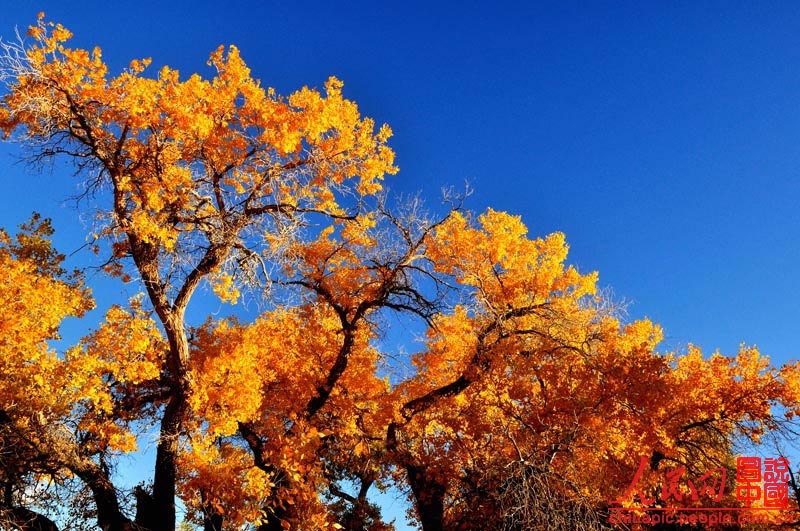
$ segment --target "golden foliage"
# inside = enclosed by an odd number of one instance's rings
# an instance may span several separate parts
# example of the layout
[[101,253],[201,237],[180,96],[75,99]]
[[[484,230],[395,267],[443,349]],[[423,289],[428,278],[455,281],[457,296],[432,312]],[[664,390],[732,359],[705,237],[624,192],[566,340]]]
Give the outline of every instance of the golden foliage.
[[[106,460],[137,449],[139,427],[160,422],[155,486],[143,499],[174,512],[174,491],[196,521],[222,519],[227,529],[264,521],[294,529],[337,528],[344,512],[371,529],[388,529],[369,515],[368,489],[394,481],[411,487],[419,518],[429,529],[468,528],[503,521],[509,485],[536,485],[545,480],[550,499],[599,507],[621,495],[643,457],[704,468],[730,461],[733,440],[744,436],[754,441],[782,425],[776,407],[790,420],[800,412],[800,365],[773,368],[755,347],[742,346],[736,356],[705,355],[692,345],[685,354],[658,352],[663,331],[649,320],[622,322],[599,293],[597,273],[581,273],[567,262],[568,246],[562,233],[531,239],[520,217],[492,210],[474,218],[457,206],[438,222],[389,213],[385,203],[369,199],[381,189],[383,176],[397,172],[388,142],[392,129],[361,116],[355,103],[343,97],[343,82],[331,77],[321,91],[305,87],[283,98],[253,78],[236,47],[217,48],[207,62],[216,72],[210,79],[165,67],[148,77],[149,59],[134,60],[120,75],[110,76],[100,51],[68,48],[69,30],[40,18],[0,107],[0,129],[34,144],[42,157],[64,154],[98,173],[93,185],[111,190],[102,235],[111,239],[108,273],[125,277],[123,263],[135,266],[146,294],[109,309],[100,326],[60,356],[51,345],[64,318],[83,316],[94,304],[81,276],[68,276],[50,242],[50,223],[35,216],[15,238],[0,232],[0,439],[27,447],[21,470],[73,474],[89,486],[105,528],[126,529],[108,470]],[[252,323],[221,317],[190,330],[185,317],[190,297],[200,282],[206,280],[222,302],[238,303],[245,273],[273,281],[295,297],[283,305],[272,299]],[[379,333],[389,311],[419,316],[427,327],[424,346],[411,357],[413,372],[399,376],[386,371]],[[361,488],[355,496],[337,487],[344,479]],[[314,215],[323,223],[307,228],[302,216]],[[653,491],[656,479],[648,476],[641,487]]]

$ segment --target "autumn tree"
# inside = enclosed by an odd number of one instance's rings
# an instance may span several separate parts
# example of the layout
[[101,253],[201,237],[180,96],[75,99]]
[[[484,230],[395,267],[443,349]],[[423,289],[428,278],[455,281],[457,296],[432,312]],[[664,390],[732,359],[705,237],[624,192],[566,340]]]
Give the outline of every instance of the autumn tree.
[[[744,347],[732,358],[716,353],[707,358],[693,345],[683,354],[656,351],[662,337],[661,328],[646,320],[623,324],[597,292],[595,275],[582,275],[565,264],[567,249],[562,234],[530,240],[519,218],[490,210],[472,223],[457,213],[436,230],[428,250],[437,267],[467,290],[463,305],[447,315],[438,314],[429,332],[427,346],[415,359],[417,375],[397,387],[399,415],[389,426],[387,440],[393,460],[409,484],[423,529],[484,529],[486,514],[494,514],[499,529],[597,529],[606,521],[608,502],[622,498],[643,457],[653,472],[682,467],[694,478],[716,467],[730,467],[734,442],[743,438],[758,443],[764,432],[780,432],[800,411],[800,364],[774,368],[754,347]],[[658,503],[662,474],[651,474],[638,486]]]
[[[644,455],[654,470],[670,462],[701,468],[727,460],[735,436],[755,438],[779,427],[775,405],[795,416],[800,392],[796,365],[775,369],[753,348],[744,348],[736,357],[704,356],[694,347],[684,355],[657,352],[661,329],[647,320],[624,323],[597,289],[597,273],[582,274],[568,264],[564,234],[531,239],[519,217],[491,210],[477,217],[463,210],[459,197],[451,195],[442,215],[426,214],[418,201],[394,202],[381,193],[384,176],[396,173],[388,126],[378,127],[342,95],[342,82],[330,77],[322,91],[305,87],[284,98],[252,78],[236,47],[216,49],[208,60],[214,77],[183,76],[168,66],[149,76],[150,59],[135,60],[119,75],[110,75],[100,52],[68,48],[69,30],[40,18],[24,41],[3,44],[0,78],[7,86],[0,105],[0,125],[6,138],[22,142],[34,164],[57,156],[75,163],[87,189],[80,206],[94,210],[96,223],[89,240],[106,273],[141,287],[142,295],[109,308],[102,322],[63,353],[51,347],[63,318],[83,316],[94,304],[82,276],[68,273],[50,244],[51,226],[39,216],[0,242],[0,301],[13,310],[1,319],[0,476],[5,489],[0,515],[24,528],[24,518],[47,518],[22,494],[46,481],[55,485],[51,495],[63,506],[81,504],[102,530],[175,530],[178,499],[192,522],[212,531],[254,525],[261,530],[341,528],[376,531],[390,530],[369,498],[370,490],[394,484],[407,490],[422,529],[534,529],[558,508],[563,529],[598,526],[608,501],[620,497]],[[413,316],[427,332],[424,347],[413,356],[414,372],[400,376],[387,370],[378,339],[391,312]],[[158,435],[152,482],[127,492],[113,482],[112,467],[142,442],[153,425]],[[248,296],[260,303],[260,315],[250,320],[228,316],[190,319],[199,288],[205,285],[226,304]],[[648,476],[641,487],[650,493],[656,480]]]
[[[112,255],[106,269],[119,274],[126,259],[131,261],[146,293],[148,303],[164,335],[164,351],[155,353],[154,369],[127,377],[128,393],[138,395],[140,383],[160,390],[140,399],[158,407],[160,431],[152,490],[140,493],[136,523],[148,529],[174,529],[179,444],[189,406],[193,379],[192,354],[185,314],[194,293],[202,281],[210,281],[223,300],[236,301],[235,278],[261,274],[271,248],[293,240],[305,217],[316,215],[324,220],[360,218],[360,198],[376,193],[384,173],[394,173],[393,153],[384,143],[392,133],[386,125],[375,131],[374,121],[361,117],[355,105],[341,96],[342,83],[331,77],[323,94],[306,87],[284,99],[252,79],[236,48],[215,50],[208,63],[218,72],[210,81],[195,75],[181,81],[179,73],[165,66],[154,79],[143,75],[150,60],[135,60],[124,73],[110,78],[99,52],[65,47],[70,31],[41,19],[28,31],[33,45],[6,44],[1,77],[9,85],[0,110],[0,128],[31,146],[37,159],[63,155],[77,162],[91,189],[108,202],[99,204],[98,217],[104,224],[98,235],[109,241]],[[100,526],[105,529],[128,528],[131,522],[121,513],[107,474],[99,474],[94,489]],[[326,384],[321,385],[312,409],[324,404],[338,375],[334,366]],[[128,370],[130,353],[116,348],[105,354]],[[76,439],[69,451],[80,455],[87,450]],[[96,343],[109,347],[97,338],[81,349],[86,356]],[[110,321],[112,327],[126,324],[124,318]],[[113,398],[123,402],[130,397],[123,392]],[[107,407],[112,414],[116,403],[92,405]]]
[[[58,337],[58,326],[65,317],[82,315],[94,306],[91,297],[79,276],[69,276],[61,266],[64,257],[53,250],[48,243],[52,230],[48,220],[35,215],[30,223],[23,225],[19,234],[14,238],[0,230],[0,301],[5,309],[0,322],[0,372],[3,376],[0,380],[0,478],[3,490],[0,506],[0,521],[9,525],[36,524],[46,530],[49,519],[19,504],[15,493],[31,484],[33,478],[40,475],[59,475],[63,470],[52,454],[59,449],[60,433],[66,429],[62,422],[69,417],[71,407],[79,398],[69,384],[73,373],[65,368],[47,342]],[[96,465],[75,461],[73,466],[88,478]]]

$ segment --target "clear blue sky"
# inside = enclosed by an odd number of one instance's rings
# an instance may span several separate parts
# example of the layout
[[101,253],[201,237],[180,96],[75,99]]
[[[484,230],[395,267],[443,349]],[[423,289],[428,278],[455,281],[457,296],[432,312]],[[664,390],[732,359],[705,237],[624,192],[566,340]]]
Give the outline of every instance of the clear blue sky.
[[[563,230],[572,246],[571,259],[582,270],[600,270],[601,285],[612,287],[617,298],[631,301],[630,317],[649,316],[666,327],[666,347],[680,348],[691,342],[732,354],[740,342],[755,343],[778,363],[798,356],[800,313],[800,87],[800,5],[792,2],[620,2],[571,4],[564,2],[454,2],[450,4],[361,2],[16,2],[3,3],[0,33],[6,36],[32,22],[40,9],[75,32],[78,46],[101,45],[106,60],[118,70],[135,57],[153,57],[155,68],[166,63],[185,72],[208,71],[204,61],[217,44],[235,43],[261,82],[285,94],[305,84],[319,87],[330,74],[344,79],[346,96],[360,103],[362,112],[393,126],[400,173],[388,182],[394,191],[421,191],[434,201],[440,187],[469,180],[476,191],[468,206],[479,211],[488,207],[520,213],[534,235]],[[1,146],[0,163],[7,185],[0,225],[18,224],[34,207],[53,217],[68,250],[83,243],[73,212],[59,203],[75,186],[61,168],[41,178],[12,163],[15,147]]]

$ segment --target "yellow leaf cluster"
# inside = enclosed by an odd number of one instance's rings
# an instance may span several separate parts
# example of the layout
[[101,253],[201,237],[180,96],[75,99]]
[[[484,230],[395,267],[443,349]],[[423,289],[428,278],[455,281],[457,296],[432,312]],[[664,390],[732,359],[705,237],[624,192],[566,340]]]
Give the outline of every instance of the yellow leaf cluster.
[[265,206],[341,213],[335,194],[348,180],[362,196],[379,192],[384,175],[397,173],[393,152],[386,144],[392,129],[361,116],[355,103],[343,97],[341,80],[329,78],[323,91],[305,87],[284,98],[253,79],[236,46],[214,50],[208,62],[217,72],[210,80],[195,74],[183,79],[178,71],[165,66],[153,77],[146,76],[150,59],[132,61],[128,70],[111,77],[98,47],[91,52],[65,46],[72,34],[60,25],[41,21],[28,32],[36,43],[26,51],[28,72],[20,75],[0,101],[0,127],[6,136],[16,131],[27,139],[49,142],[55,131],[67,132],[69,141],[102,164],[115,189],[116,229],[172,252],[183,236],[192,231],[235,225],[239,230]]

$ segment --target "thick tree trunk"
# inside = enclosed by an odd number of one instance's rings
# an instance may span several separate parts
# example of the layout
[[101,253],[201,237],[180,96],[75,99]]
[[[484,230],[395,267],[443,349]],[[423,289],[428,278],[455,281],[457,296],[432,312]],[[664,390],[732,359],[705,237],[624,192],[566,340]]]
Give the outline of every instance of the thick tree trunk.
[[266,521],[265,521],[257,527],[257,531],[284,531],[283,523],[288,521],[290,522],[296,519],[296,513],[293,509],[293,506],[282,505],[266,509],[268,515]]
[[424,468],[406,464],[406,470],[410,486],[414,497],[415,505],[423,531],[442,531],[444,527],[444,503],[445,487],[427,476]]
[[184,326],[183,308],[157,311],[162,319],[170,347],[167,359],[167,366],[171,379],[172,395],[165,408],[161,422],[159,442],[157,448],[152,493],[147,509],[141,516],[141,522],[149,531],[173,531],[176,527],[176,510],[175,501],[176,493],[178,441],[188,406],[186,393],[189,388],[187,377],[187,366],[189,355],[189,345]]
[[222,531],[224,522],[224,516],[217,511],[213,505],[207,501],[207,496],[205,492],[201,490],[201,498],[203,518],[203,531]]
[[281,510],[277,510],[274,512],[270,512],[266,521],[261,524],[257,527],[257,531],[284,531],[282,524],[285,516]]
[[131,529],[131,521],[125,517],[120,508],[116,490],[107,476],[96,463],[88,461],[69,468],[85,482],[92,492],[97,510],[97,519],[98,527],[104,531],[127,531]]
[[223,516],[215,513],[211,513],[213,514],[208,514],[204,517],[203,526],[203,531],[222,531],[224,521]]
[[203,278],[217,268],[229,254],[232,243],[212,246],[186,278],[172,304],[168,302],[167,291],[160,279],[158,255],[159,249],[129,233],[131,253],[144,282],[155,311],[164,327],[169,345],[166,365],[171,381],[172,396],[167,403],[161,423],[160,437],[157,449],[151,502],[146,513],[142,515],[142,521],[149,531],[174,531],[176,524],[176,511],[175,502],[177,473],[176,464],[179,438],[188,406],[187,397],[190,387],[188,368],[190,354],[189,343],[185,327],[185,311],[193,293]]
[[166,406],[162,420],[159,443],[157,448],[152,496],[152,503],[149,508],[151,512],[146,519],[146,526],[153,531],[174,531],[176,520],[175,498],[176,494],[176,481],[177,477],[176,464],[178,445],[178,438],[187,404],[182,392],[172,397]]

